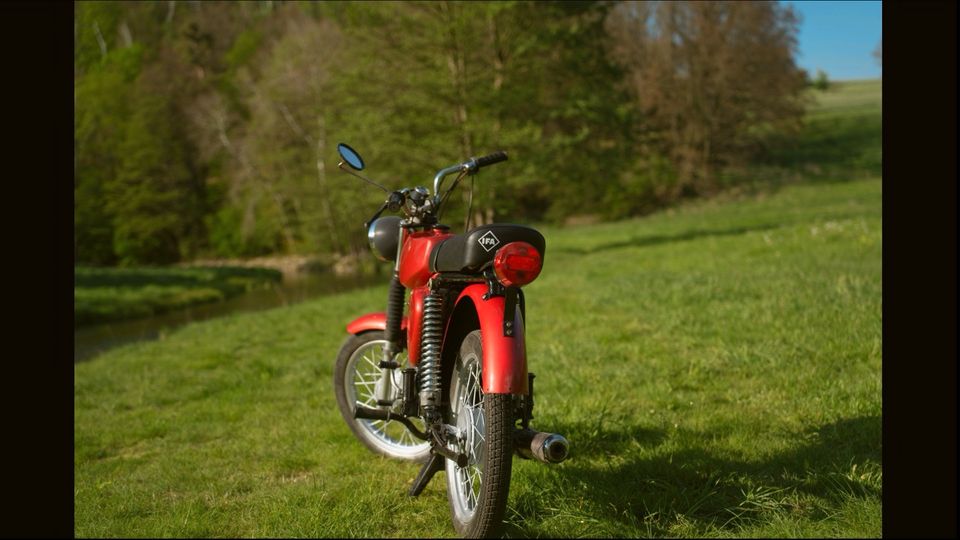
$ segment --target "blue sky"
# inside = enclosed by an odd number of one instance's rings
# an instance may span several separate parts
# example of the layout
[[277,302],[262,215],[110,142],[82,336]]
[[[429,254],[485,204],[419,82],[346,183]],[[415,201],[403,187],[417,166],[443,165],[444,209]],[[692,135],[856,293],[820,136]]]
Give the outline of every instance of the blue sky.
[[823,69],[831,80],[840,80],[880,78],[881,69],[871,54],[882,37],[882,3],[878,1],[787,1],[802,18],[799,28],[797,64],[814,76],[817,69]]

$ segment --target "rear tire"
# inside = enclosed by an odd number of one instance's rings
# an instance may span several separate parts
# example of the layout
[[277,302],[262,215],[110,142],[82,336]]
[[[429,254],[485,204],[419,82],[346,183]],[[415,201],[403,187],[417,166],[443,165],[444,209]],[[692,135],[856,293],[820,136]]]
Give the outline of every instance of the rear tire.
[[508,495],[512,467],[514,420],[513,397],[509,394],[483,394],[482,389],[482,346],[480,331],[476,330],[466,336],[461,345],[448,388],[450,393],[450,423],[458,427],[460,438],[454,446],[457,451],[467,454],[469,459],[466,467],[460,468],[452,460],[445,460],[448,496],[453,524],[460,535],[467,538],[479,538],[496,536],[502,526]]
[[[383,331],[371,331],[349,336],[342,346],[337,357],[334,379],[334,390],[341,415],[355,436],[369,449],[376,454],[404,460],[422,462],[429,458],[430,443],[416,438],[399,422],[391,421],[356,419],[353,415],[358,403],[370,408],[377,408],[375,390],[380,371],[378,364],[382,356],[383,347],[387,344]],[[401,366],[394,370],[393,385],[393,398],[398,397],[402,381],[400,371],[406,364],[406,353],[400,353],[395,360]],[[416,418],[410,420],[422,430],[422,422]]]

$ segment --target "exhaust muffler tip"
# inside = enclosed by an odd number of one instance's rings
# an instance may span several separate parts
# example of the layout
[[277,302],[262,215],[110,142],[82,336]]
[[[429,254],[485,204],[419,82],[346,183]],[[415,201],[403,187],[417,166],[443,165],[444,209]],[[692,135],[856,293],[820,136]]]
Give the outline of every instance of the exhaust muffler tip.
[[517,452],[524,457],[537,460],[543,463],[552,464],[563,462],[569,456],[569,443],[563,436],[555,433],[539,432],[529,429],[523,429],[516,432],[515,442]]
[[564,437],[558,434],[551,434],[542,442],[542,453],[548,463],[559,463],[563,461],[567,458],[569,450],[569,443]]

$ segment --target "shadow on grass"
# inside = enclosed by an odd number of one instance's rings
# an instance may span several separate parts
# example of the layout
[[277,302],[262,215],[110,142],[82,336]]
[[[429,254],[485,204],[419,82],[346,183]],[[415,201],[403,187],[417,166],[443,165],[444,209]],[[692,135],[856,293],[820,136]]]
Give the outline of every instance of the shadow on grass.
[[672,235],[658,235],[636,236],[620,241],[601,244],[587,248],[564,247],[555,249],[559,252],[583,255],[614,249],[629,247],[642,247],[693,240],[708,237],[715,237],[736,236],[750,232],[761,231],[779,228],[783,224],[762,224],[753,226],[711,230],[707,229],[695,229]]
[[[593,422],[587,422],[567,423],[551,423],[547,429],[563,435],[571,441],[572,448],[578,460],[590,461],[604,456],[620,454],[627,445],[636,445],[648,448],[659,446],[666,439],[666,432],[661,429],[654,429],[643,427],[634,427],[624,430],[608,428]],[[539,429],[534,420],[533,429]]]
[[[557,432],[568,433],[573,447],[572,459],[560,469],[564,483],[602,510],[604,519],[622,523],[626,531],[640,529],[657,538],[674,534],[667,528],[680,515],[703,531],[715,526],[723,533],[736,535],[743,526],[771,517],[769,512],[784,511],[802,512],[815,520],[829,517],[831,509],[850,498],[877,498],[881,496],[879,469],[881,461],[881,417],[862,416],[825,425],[807,434],[808,442],[792,450],[758,461],[738,460],[709,449],[709,441],[718,434],[707,432],[680,433],[680,437],[692,441],[686,449],[653,459],[636,459],[613,467],[598,465],[605,455],[622,453],[626,446],[635,443],[649,447],[660,445],[665,436],[663,432],[645,429],[620,431],[590,430],[589,426],[571,425],[555,426]],[[795,496],[810,494],[825,501],[829,507]],[[878,469],[857,471],[853,465],[875,464]],[[533,530],[516,529],[518,535],[534,534]],[[541,508],[533,508],[533,514],[541,514]]]
[[879,113],[873,112],[830,117],[816,118],[807,125],[799,138],[788,143],[784,142],[763,159],[758,160],[758,164],[776,167],[801,173],[807,181],[827,181],[860,176],[880,176],[882,172],[882,120]]

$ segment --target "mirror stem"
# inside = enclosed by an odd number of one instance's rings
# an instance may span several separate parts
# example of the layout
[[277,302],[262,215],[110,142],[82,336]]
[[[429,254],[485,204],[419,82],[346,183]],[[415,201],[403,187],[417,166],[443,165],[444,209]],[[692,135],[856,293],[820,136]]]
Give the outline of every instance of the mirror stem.
[[374,181],[344,167],[344,162],[340,161],[338,164],[338,168],[371,184],[381,189],[386,193],[391,193],[388,189],[379,184]]

